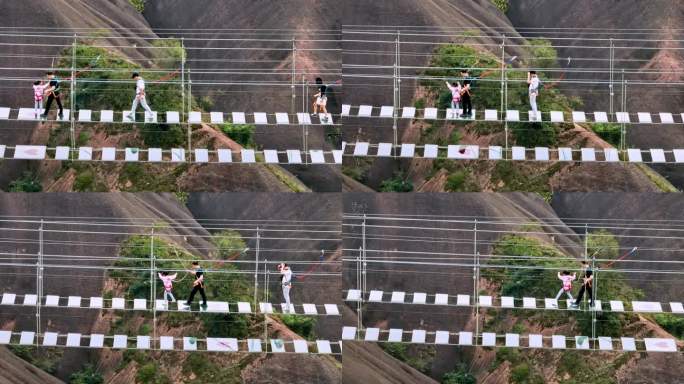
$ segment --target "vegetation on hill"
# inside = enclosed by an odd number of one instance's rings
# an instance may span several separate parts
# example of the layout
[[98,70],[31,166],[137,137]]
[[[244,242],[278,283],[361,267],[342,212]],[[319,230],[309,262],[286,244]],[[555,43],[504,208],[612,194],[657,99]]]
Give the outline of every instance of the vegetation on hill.
[[[539,229],[530,229],[529,234],[511,234],[503,236],[494,246],[493,252],[495,256],[487,263],[494,265],[507,265],[511,267],[485,268],[481,274],[495,285],[502,296],[547,298],[554,297],[561,285],[556,275],[558,271],[565,270],[578,273],[578,281],[573,284],[573,295],[577,294],[581,281],[578,261],[566,255],[552,244],[542,242],[533,235],[542,231]],[[592,317],[590,311],[547,311],[543,313],[521,310],[508,311],[494,310],[485,324],[485,329],[511,332],[510,323],[516,324],[512,332],[525,333],[526,324],[532,324],[544,328],[570,327],[565,332],[576,335],[592,335]],[[594,382],[599,383],[613,383],[614,372],[627,361],[621,357],[608,362],[585,358],[581,352],[569,351],[562,355],[555,374],[566,383]],[[503,348],[496,350],[496,360],[491,371],[506,361],[511,365],[511,383],[544,383],[539,361],[544,357],[534,356],[529,352]],[[595,269],[596,298],[604,303],[608,300],[632,301],[642,297],[642,293],[624,283],[625,276],[607,269],[602,270],[601,265],[607,268],[606,261],[596,261]],[[627,334],[625,328],[639,319],[636,315],[624,313],[600,312],[595,314],[596,336],[607,336],[616,337]],[[587,241],[588,254],[598,260],[613,260],[619,256],[619,245],[613,234],[604,229],[589,234]]]
[[[193,277],[186,272],[193,260],[199,260],[199,257],[168,241],[159,236],[152,237],[144,235],[133,235],[122,243],[119,257],[109,274],[124,290],[127,299],[142,298],[150,299],[151,283],[156,285],[157,298],[162,298],[163,286],[156,273],[151,276],[149,269],[151,264],[150,257],[154,257],[157,272],[164,271],[178,274],[177,282],[172,289],[178,301],[187,299],[192,288]],[[251,301],[252,297],[250,285],[243,275],[239,274],[237,269],[226,260],[226,255],[236,253],[228,249],[245,249],[245,243],[237,232],[228,231],[214,235],[213,240],[222,246],[219,250],[220,260],[200,262],[205,270],[206,293],[209,300],[234,303],[238,301]],[[177,325],[188,324],[200,319],[205,332],[210,336],[238,337],[242,338],[248,335],[250,326],[250,317],[227,314],[198,314],[167,313],[165,318],[169,323]],[[197,296],[194,303],[199,302],[201,298]]]

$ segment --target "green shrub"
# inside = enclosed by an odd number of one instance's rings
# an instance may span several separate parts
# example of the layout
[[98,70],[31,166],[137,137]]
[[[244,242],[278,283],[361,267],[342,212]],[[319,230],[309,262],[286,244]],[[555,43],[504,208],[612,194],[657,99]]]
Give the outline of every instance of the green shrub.
[[245,249],[246,244],[238,232],[231,230],[224,230],[212,236],[211,240],[217,249],[220,258],[225,260],[234,258],[234,257]]
[[254,138],[255,126],[250,124],[236,124],[226,123],[221,125],[221,131],[227,136],[242,146],[246,148],[254,148],[255,146]]
[[621,138],[621,129],[620,125],[612,123],[598,123],[591,125],[591,130],[593,131],[600,137],[607,142],[616,147],[620,146]]
[[441,382],[441,384],[476,384],[476,378],[471,374],[467,370],[466,366],[462,365],[456,370],[449,372],[443,375]]
[[137,11],[141,13],[144,11],[145,5],[146,0],[129,0],[129,2],[135,9]]
[[511,382],[517,384],[544,384],[543,379],[534,372],[534,368],[527,363],[521,363],[511,368]]
[[451,174],[447,177],[447,181],[445,186],[445,190],[451,192],[463,191],[466,179],[468,175],[465,170],[460,170]]
[[380,345],[383,349],[383,350],[391,356],[401,361],[407,361],[407,344],[399,343],[383,343]]
[[299,335],[307,339],[310,339],[315,336],[314,334],[314,330],[316,323],[316,318],[312,317],[289,315],[282,315],[280,317],[284,324],[293,331]]
[[89,192],[94,190],[95,186],[95,176],[93,172],[89,170],[79,173],[76,177],[74,181],[73,186],[74,191],[81,192]]
[[501,12],[505,14],[509,9],[509,1],[507,0],[491,0],[491,1]]
[[30,172],[24,172],[21,177],[13,181],[9,185],[8,192],[42,192],[42,187],[40,181],[34,173]]
[[393,178],[382,181],[380,188],[380,192],[409,192],[413,191],[413,184],[409,181],[405,179],[401,173],[397,173]]
[[141,384],[171,384],[171,380],[165,375],[159,371],[157,363],[151,362],[138,368],[138,371],[136,375],[136,383]]
[[104,379],[95,369],[92,365],[89,364],[84,366],[82,370],[74,373],[70,376],[69,381],[70,384],[104,384]]
[[654,317],[656,322],[667,331],[676,337],[680,339],[684,339],[684,318],[670,314],[655,314]]
[[[152,250],[152,243],[149,236],[135,235],[125,240],[121,245],[119,253],[120,259],[115,262],[114,266],[123,269],[114,269],[109,272],[109,276],[114,279],[125,288],[127,299],[140,298],[149,298],[150,292],[150,275],[149,270],[144,270],[150,266],[149,258]],[[235,273],[237,267],[221,262],[205,261],[202,265],[207,269],[212,269],[211,273],[205,274],[205,289],[207,297],[211,300],[231,302],[243,301],[250,302],[252,298],[252,288],[243,275]],[[182,279],[191,261],[198,257],[156,235],[153,249],[157,271],[175,271],[179,274],[178,279]],[[202,322],[208,337],[225,336],[243,338],[249,335],[251,317],[229,314],[203,314],[199,318]],[[179,301],[188,297],[192,288],[190,280],[186,278],[186,282],[174,284],[173,293]],[[160,297],[163,290],[163,283],[154,275],[154,282],[157,286],[156,291]],[[236,245],[245,244],[241,238],[232,240]],[[224,238],[219,233],[218,238]]]

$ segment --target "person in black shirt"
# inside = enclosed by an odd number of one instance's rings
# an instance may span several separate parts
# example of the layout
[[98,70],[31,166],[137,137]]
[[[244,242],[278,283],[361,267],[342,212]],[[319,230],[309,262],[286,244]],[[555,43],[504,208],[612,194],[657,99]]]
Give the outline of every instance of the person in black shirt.
[[461,118],[472,118],[472,108],[471,93],[472,81],[467,70],[462,70],[461,75],[463,79],[461,93],[461,97],[462,111]]
[[53,100],[55,100],[58,106],[59,111],[58,115],[61,120],[63,117],[63,108],[61,103],[60,92],[60,85],[59,81],[55,76],[53,72],[47,72],[48,84],[44,91],[45,95],[47,96],[47,100],[45,110],[41,117],[46,119]]
[[586,290],[589,298],[590,307],[594,305],[593,286],[593,272],[590,267],[588,262],[586,260],[582,262],[582,267],[584,271],[583,282],[578,295],[575,302],[572,306],[572,308],[578,308]]
[[197,261],[193,261],[192,264],[192,270],[189,272],[194,275],[196,279],[193,283],[193,288],[188,299],[186,303],[187,307],[191,305],[193,300],[196,293],[199,292],[203,300],[202,307],[205,308],[207,307],[207,301],[205,292],[204,287],[204,273]]

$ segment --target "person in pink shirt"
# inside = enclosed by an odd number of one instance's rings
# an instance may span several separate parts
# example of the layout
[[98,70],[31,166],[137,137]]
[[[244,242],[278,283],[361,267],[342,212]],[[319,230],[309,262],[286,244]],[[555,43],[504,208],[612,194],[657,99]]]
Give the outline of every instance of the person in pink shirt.
[[176,279],[177,275],[175,272],[172,276],[167,272],[161,272],[158,274],[163,283],[165,291],[164,296],[165,299],[170,302],[175,302],[176,300],[172,292],[172,282]]
[[33,83],[34,97],[34,109],[35,119],[39,118],[41,112],[43,107],[43,100],[45,85],[42,80],[37,80]]
[[557,301],[564,292],[570,300],[570,301],[574,300],[572,294],[571,296],[572,283],[576,278],[576,273],[571,274],[567,271],[562,271],[557,274],[558,278],[562,281],[562,286],[555,298]]

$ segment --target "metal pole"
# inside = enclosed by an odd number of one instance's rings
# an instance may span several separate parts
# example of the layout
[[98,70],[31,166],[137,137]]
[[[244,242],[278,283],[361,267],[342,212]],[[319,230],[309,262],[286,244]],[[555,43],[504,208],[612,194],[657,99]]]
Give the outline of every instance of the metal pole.
[[357,302],[357,328],[358,330],[362,329],[363,325],[362,318],[363,300],[364,294],[362,284],[362,261],[361,263],[363,248],[359,247],[359,252],[357,256],[357,287],[360,292],[360,298]]
[[[268,295],[269,297],[269,278],[268,263],[268,259],[264,260],[264,278],[265,282],[264,291],[264,302],[267,303],[269,302]],[[264,330],[264,340],[268,339],[267,321],[267,317],[268,316],[264,315],[264,324],[263,322]],[[256,306],[255,309],[256,311]]]
[[592,340],[596,340],[597,335],[596,334],[596,321],[597,323],[596,314],[596,300],[597,278],[597,270],[595,261],[595,257],[592,257],[592,269],[593,273],[592,290],[591,301],[594,305],[590,308],[592,316]]
[[39,242],[38,259],[36,271],[37,271],[36,281],[37,285],[36,320],[36,347],[39,343],[38,339],[42,336],[41,329],[41,312],[43,293],[43,274],[44,270],[43,261],[43,232],[44,226],[43,219],[41,219],[39,230]]
[[185,73],[186,57],[186,53],[184,45],[184,37],[182,37],[181,40],[182,53],[181,64],[181,96],[182,100],[181,104],[181,121],[184,122],[188,120],[186,120],[185,97],[186,97],[185,92]]
[[584,244],[584,260],[586,261],[588,258],[588,224],[585,223],[585,227]]
[[[302,75],[302,96],[303,94],[302,102],[302,111],[305,115],[309,115],[308,104],[308,82],[305,77],[305,75]],[[302,133],[302,146],[304,154],[308,153],[308,126],[302,118],[302,125],[301,123]],[[307,156],[304,156],[305,165],[307,162]]]
[[[627,111],[626,103],[627,101],[626,93],[627,91],[627,83],[625,80],[625,74],[623,68],[621,72],[622,90],[622,111]],[[621,151],[626,151],[626,123],[622,122],[621,125],[621,130],[620,147]]]
[[153,334],[152,341],[156,340],[156,328],[157,324],[156,307],[156,285],[155,281],[154,276],[156,269],[156,263],[154,251],[154,228],[152,226],[150,236],[150,280],[151,298],[150,300],[152,308],[153,314]]
[[[188,82],[187,105],[187,109],[188,115],[192,109],[192,104],[191,87],[192,83],[190,71],[188,68]],[[188,123],[187,128],[187,140],[188,156],[191,156],[192,150],[191,140],[192,132],[192,125]],[[188,121],[187,119],[183,121]]]
[[366,255],[366,215],[364,215],[362,226],[362,294],[366,292],[367,286],[367,281],[366,270],[367,266]]
[[254,300],[255,308],[258,304],[257,298],[258,292],[258,273],[259,265],[258,267],[259,262],[260,244],[260,233],[258,225],[256,231],[256,238],[255,259],[254,282]]
[[70,135],[72,152],[72,156],[76,157],[75,150],[76,146],[75,131],[75,121],[74,117],[76,109],[75,104],[76,80],[75,76],[76,56],[77,35],[74,33],[74,39],[72,45],[72,56],[70,89]]
[[399,106],[398,101],[398,95],[399,87],[398,82],[399,70],[398,66],[399,50],[399,31],[397,31],[397,36],[395,40],[395,59],[393,67],[393,127],[392,125],[393,133],[393,156],[398,156],[397,152],[398,148],[398,131],[397,127],[398,117],[398,110]]
[[505,62],[505,46],[506,36],[505,33],[502,37],[501,54],[502,71],[501,78],[501,116],[504,121],[505,137],[505,144],[504,159],[508,159],[509,145],[509,130],[508,123],[507,119],[503,119],[504,112],[507,108],[507,101],[508,97],[507,86],[507,70]]
[[477,250],[477,218],[474,221],[473,254],[473,297],[475,308],[475,343],[477,344],[478,337],[479,333],[479,254]]
[[401,48],[400,31],[397,31],[397,46],[396,51],[397,59],[396,57],[397,69],[397,107],[401,106],[401,97],[400,93],[401,89]]
[[613,38],[610,38],[609,61],[609,71],[610,75],[609,90],[609,108],[611,117],[614,113],[614,84],[613,86],[614,78],[614,45]]
[[296,106],[295,108],[296,100],[296,85],[295,87],[296,79],[296,40],[294,36],[292,39],[292,59],[291,90],[291,114],[294,116],[296,113]]

